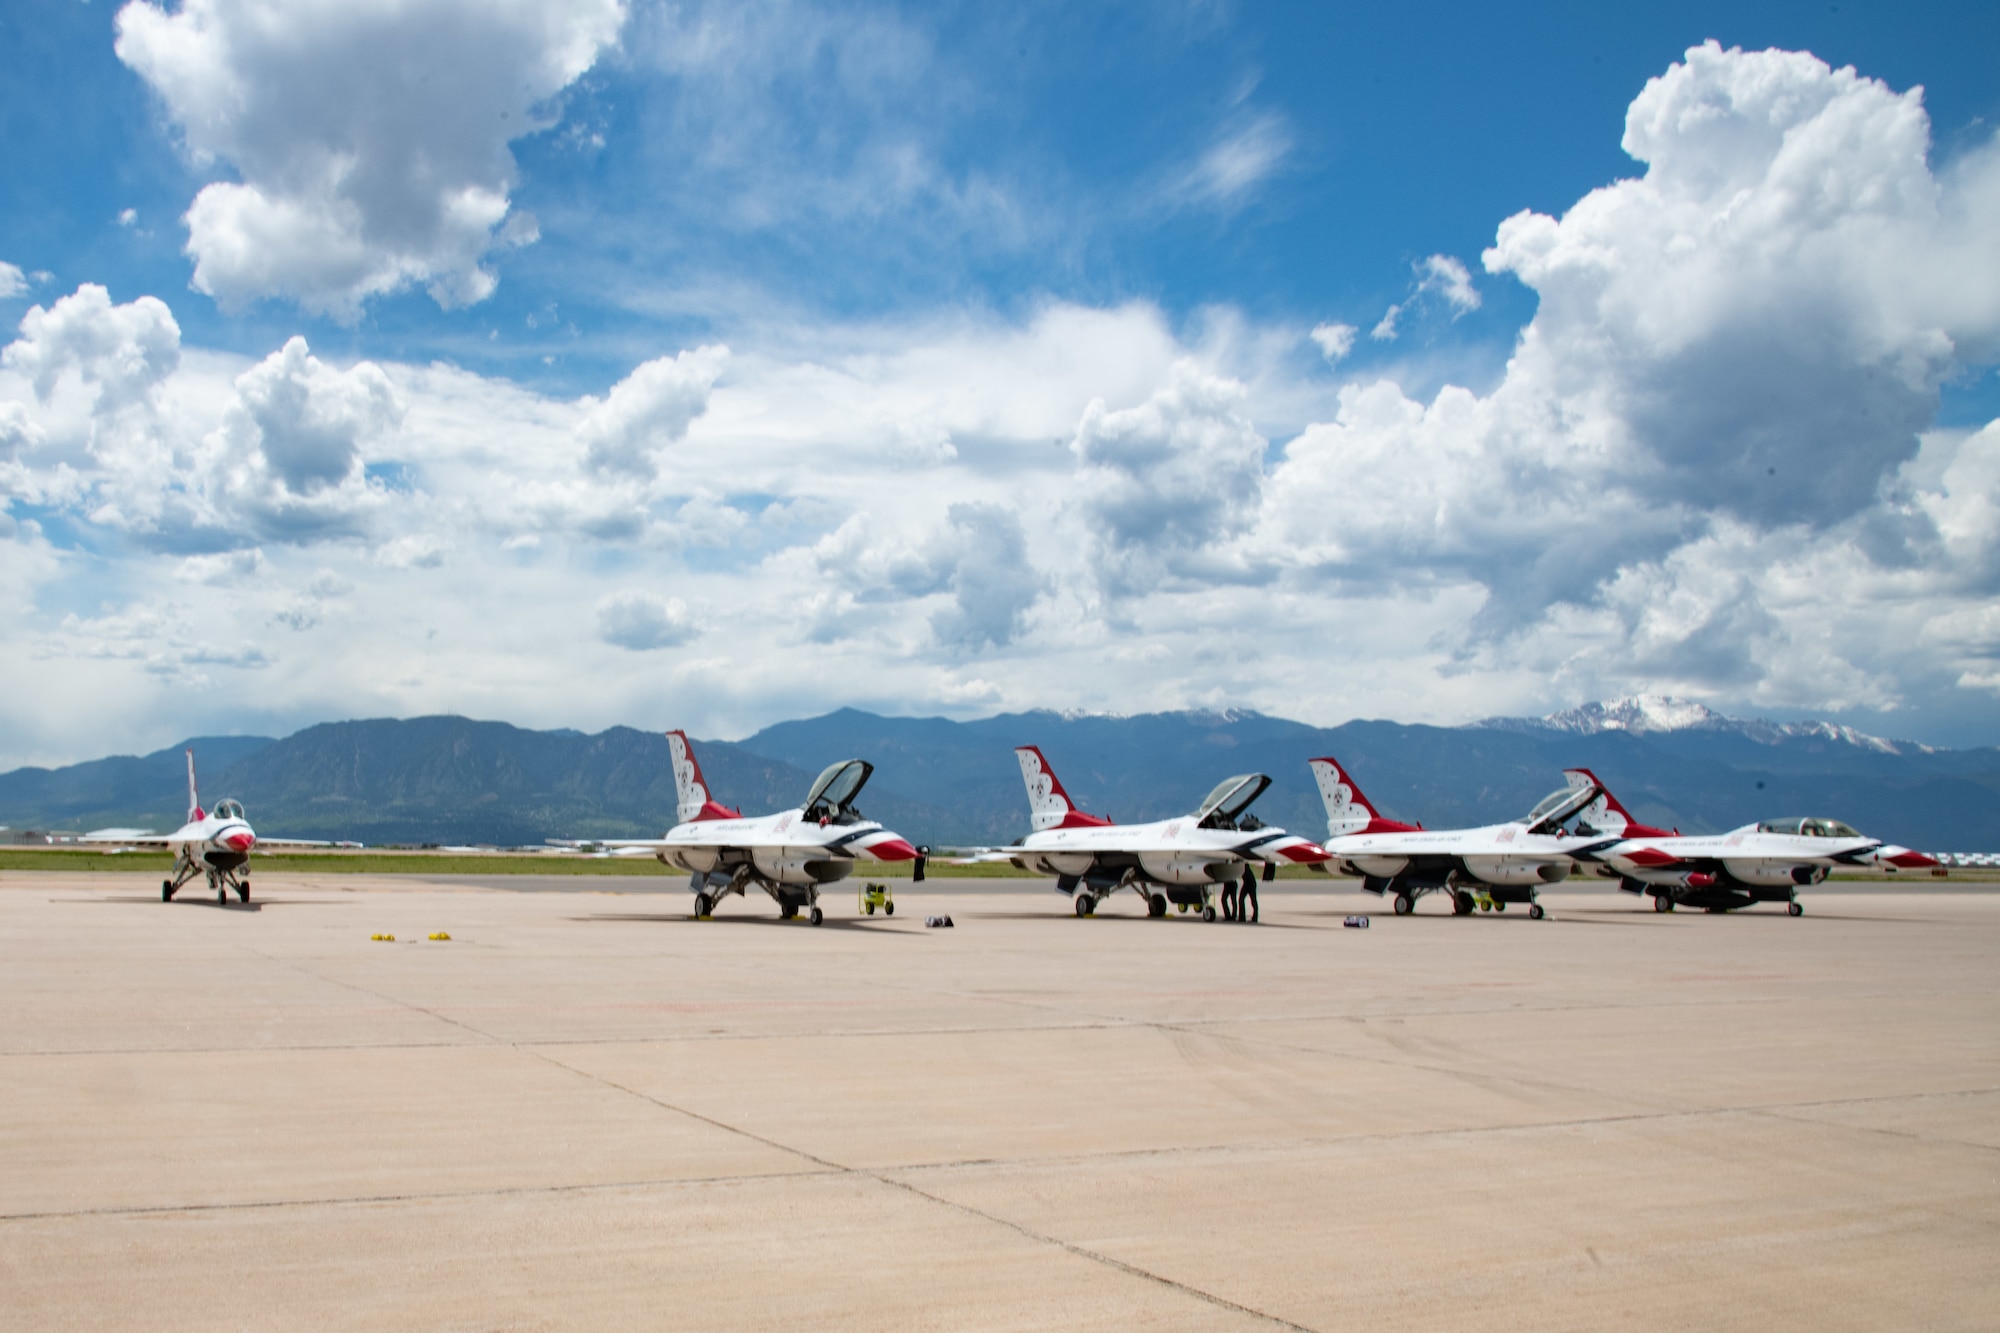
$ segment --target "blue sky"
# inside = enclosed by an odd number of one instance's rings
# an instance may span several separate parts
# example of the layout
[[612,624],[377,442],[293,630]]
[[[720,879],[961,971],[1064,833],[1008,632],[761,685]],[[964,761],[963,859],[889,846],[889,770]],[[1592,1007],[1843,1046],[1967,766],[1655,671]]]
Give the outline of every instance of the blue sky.
[[[345,6],[208,0],[170,8],[52,0],[0,14],[1,323],[18,327],[0,370],[15,700],[0,709],[0,759],[67,759],[208,730],[277,730],[328,717],[456,710],[537,725],[674,724],[723,735],[847,702],[897,712],[1245,705],[1325,723],[1369,715],[1447,722],[1650,689],[1771,716],[1824,715],[1941,743],[2000,743],[2000,622],[1992,608],[2000,265],[1991,224],[2000,13],[1986,5],[1372,6],[927,6],[399,0]],[[1632,117],[1652,116],[1647,162],[1630,155]]]

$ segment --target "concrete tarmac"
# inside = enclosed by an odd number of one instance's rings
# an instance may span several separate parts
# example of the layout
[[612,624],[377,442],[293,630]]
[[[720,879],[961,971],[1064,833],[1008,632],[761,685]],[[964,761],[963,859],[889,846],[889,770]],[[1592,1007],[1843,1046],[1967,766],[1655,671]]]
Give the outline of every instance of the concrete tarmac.
[[[1131,894],[1078,921],[1060,896],[1001,883],[901,886],[896,917],[858,919],[852,893],[831,893],[825,927],[779,921],[769,901],[732,899],[710,923],[687,919],[687,895],[610,879],[545,892],[350,876],[260,876],[251,910],[201,897],[166,905],[145,876],[0,874],[0,1328],[1451,1328],[1985,1328],[2000,1320],[2000,892],[1928,892],[1923,884],[1802,895],[1808,914],[1660,915],[1595,884],[1544,895],[1552,916],[1451,917],[1436,897],[1405,919],[1348,886],[1274,885],[1258,926],[1147,919]],[[949,911],[955,930],[925,930],[925,911]]]

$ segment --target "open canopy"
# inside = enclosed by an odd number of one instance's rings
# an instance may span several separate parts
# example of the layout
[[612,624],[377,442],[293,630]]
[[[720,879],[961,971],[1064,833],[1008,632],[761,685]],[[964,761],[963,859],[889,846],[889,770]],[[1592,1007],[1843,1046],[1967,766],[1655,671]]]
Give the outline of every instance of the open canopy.
[[833,764],[824,770],[809,789],[804,808],[809,817],[840,814],[849,810],[854,799],[872,774],[872,765],[858,758]]
[[1216,786],[1200,804],[1197,814],[1200,825],[1209,828],[1234,828],[1239,817],[1271,783],[1271,779],[1264,774],[1252,773],[1228,778]]
[[1528,826],[1531,832],[1552,832],[1591,803],[1601,792],[1601,787],[1587,784],[1580,787],[1565,786],[1542,798],[1520,822]]
[[1796,817],[1760,822],[1757,828],[1761,832],[1811,837],[1838,838],[1857,838],[1862,836],[1853,828],[1840,821],[1822,818]]

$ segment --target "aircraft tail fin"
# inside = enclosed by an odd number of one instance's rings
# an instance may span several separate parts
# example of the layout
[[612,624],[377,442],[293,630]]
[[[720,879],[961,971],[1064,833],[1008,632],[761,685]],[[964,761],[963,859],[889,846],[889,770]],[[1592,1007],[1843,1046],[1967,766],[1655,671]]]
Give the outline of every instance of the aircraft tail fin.
[[1017,746],[1015,752],[1020,765],[1031,808],[1031,826],[1037,832],[1058,828],[1109,825],[1112,821],[1077,810],[1037,746]]
[[189,810],[186,821],[193,824],[203,819],[205,815],[198,798],[195,763],[192,749],[186,751]]
[[1418,831],[1414,826],[1382,818],[1338,761],[1330,757],[1310,759],[1309,764],[1328,816],[1328,837],[1365,833]]
[[1578,822],[1601,834],[1631,838],[1672,836],[1668,831],[1641,823],[1628,812],[1604,783],[1587,768],[1565,769],[1564,776],[1571,789],[1597,788],[1598,796],[1576,814]]
[[680,823],[740,817],[740,812],[723,806],[713,800],[687,737],[683,731],[674,730],[665,733],[670,748],[678,799],[677,816]]

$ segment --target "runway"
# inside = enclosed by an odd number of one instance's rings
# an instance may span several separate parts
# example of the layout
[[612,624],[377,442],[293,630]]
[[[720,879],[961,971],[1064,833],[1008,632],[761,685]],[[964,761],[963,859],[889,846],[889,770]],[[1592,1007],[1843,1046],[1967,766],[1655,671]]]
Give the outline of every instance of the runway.
[[[732,899],[713,922],[689,921],[686,895],[613,879],[541,889],[348,876],[259,876],[253,909],[160,900],[146,876],[5,873],[0,886],[0,1326],[24,1328],[965,1328],[1992,1328],[2000,1283],[2000,892],[1864,886],[1801,894],[1808,914],[1661,915],[1596,884],[1545,894],[1552,918],[1450,917],[1435,897],[1406,919],[1348,886],[1275,885],[1258,926],[1147,918],[1129,893],[1079,921],[1059,896],[997,881],[899,887],[894,918],[857,919],[852,893],[831,893],[825,927],[779,921],[769,901]],[[925,930],[925,911],[949,911],[954,930]]]

